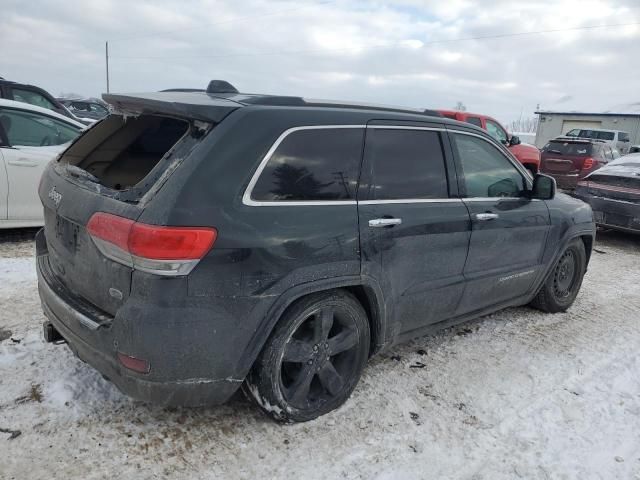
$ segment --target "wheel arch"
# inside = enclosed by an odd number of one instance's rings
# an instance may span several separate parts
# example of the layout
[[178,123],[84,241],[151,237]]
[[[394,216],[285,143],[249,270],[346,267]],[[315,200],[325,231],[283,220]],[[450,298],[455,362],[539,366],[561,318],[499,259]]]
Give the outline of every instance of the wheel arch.
[[382,350],[388,342],[386,333],[387,317],[385,303],[380,286],[372,279],[367,279],[357,276],[319,280],[295,286],[287,290],[274,301],[246,348],[237,372],[243,377],[248,373],[283,314],[297,301],[311,294],[341,289],[348,291],[360,302],[367,314],[371,334],[370,357]]

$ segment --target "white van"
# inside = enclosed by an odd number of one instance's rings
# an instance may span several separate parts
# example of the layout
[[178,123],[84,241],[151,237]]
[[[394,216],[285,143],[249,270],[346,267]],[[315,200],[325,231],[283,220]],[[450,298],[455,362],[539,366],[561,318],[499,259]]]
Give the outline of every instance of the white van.
[[586,138],[600,140],[608,144],[613,148],[618,150],[623,155],[628,153],[630,140],[629,133],[624,131],[590,128],[575,128],[566,133],[565,136],[571,137]]

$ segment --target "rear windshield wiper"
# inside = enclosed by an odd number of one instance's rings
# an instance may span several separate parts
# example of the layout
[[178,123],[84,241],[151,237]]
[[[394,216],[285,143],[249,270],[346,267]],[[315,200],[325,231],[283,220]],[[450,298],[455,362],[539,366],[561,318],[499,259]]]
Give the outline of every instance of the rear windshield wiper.
[[548,149],[550,150],[546,150],[549,152],[558,154],[562,154],[562,152],[558,150]]

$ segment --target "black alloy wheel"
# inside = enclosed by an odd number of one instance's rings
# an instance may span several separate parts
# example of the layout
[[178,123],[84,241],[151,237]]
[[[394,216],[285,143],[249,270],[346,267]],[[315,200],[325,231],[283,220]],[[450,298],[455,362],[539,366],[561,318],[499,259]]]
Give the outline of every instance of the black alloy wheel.
[[311,295],[300,300],[286,312],[267,343],[245,383],[244,389],[265,411],[278,420],[289,421],[304,421],[313,419],[338,407],[349,397],[356,385],[368,358],[370,336],[367,316],[359,302],[347,292],[338,290],[329,292]]

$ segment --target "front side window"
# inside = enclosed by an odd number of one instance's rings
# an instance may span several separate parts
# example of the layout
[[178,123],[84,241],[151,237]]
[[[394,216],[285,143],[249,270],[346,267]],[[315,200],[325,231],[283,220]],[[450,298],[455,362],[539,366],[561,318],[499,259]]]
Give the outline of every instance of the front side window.
[[324,201],[355,200],[364,131],[362,128],[324,128],[320,129],[306,129],[295,131],[286,136],[270,157],[251,193],[251,199],[258,201]]
[[625,143],[630,141],[629,134],[625,132],[619,132],[618,134],[620,143],[621,142],[625,142]]
[[518,197],[525,188],[524,178],[514,165],[494,146],[487,141],[475,136],[459,134],[452,135],[459,160],[462,166],[464,182],[467,197]]
[[574,137],[578,137],[580,133],[580,130],[578,129],[573,129],[571,130],[565,134],[565,136]]
[[33,112],[11,109],[0,109],[0,122],[2,125],[9,142],[13,146],[44,146],[59,145],[70,141],[74,139],[81,133],[81,129],[48,116]]
[[486,129],[489,134],[494,138],[500,142],[506,144],[508,139],[506,133],[502,127],[496,123],[490,120],[486,120]]
[[55,108],[53,104],[46,98],[41,94],[37,92],[31,90],[16,88],[12,88],[13,100],[22,102],[26,103],[44,108],[51,109]]
[[367,133],[363,172],[361,184],[364,199],[377,200],[446,198],[448,195],[447,178],[440,133],[435,131],[400,129],[370,128]]
[[479,127],[482,127],[481,123],[481,119],[477,117],[467,117],[466,122]]

